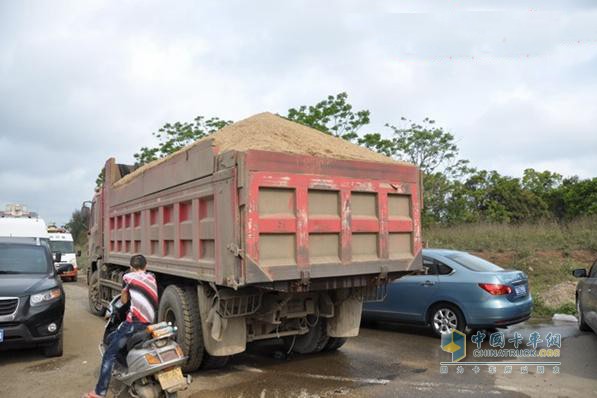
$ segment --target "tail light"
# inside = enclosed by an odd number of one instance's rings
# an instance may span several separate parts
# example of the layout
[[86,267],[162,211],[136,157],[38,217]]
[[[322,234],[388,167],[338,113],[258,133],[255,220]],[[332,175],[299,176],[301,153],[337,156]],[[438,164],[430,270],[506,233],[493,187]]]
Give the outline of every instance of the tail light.
[[151,353],[147,353],[146,355],[145,353],[145,358],[148,364],[153,365],[158,365],[162,362],[161,361],[157,355]]
[[490,294],[493,295],[507,295],[511,293],[512,291],[511,287],[506,285],[500,284],[480,283],[479,286]]

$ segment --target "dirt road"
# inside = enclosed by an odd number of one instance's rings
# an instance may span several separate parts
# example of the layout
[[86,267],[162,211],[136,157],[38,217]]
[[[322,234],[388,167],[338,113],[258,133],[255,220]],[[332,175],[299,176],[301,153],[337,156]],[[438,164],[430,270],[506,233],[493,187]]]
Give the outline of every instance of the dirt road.
[[[560,374],[555,374],[549,369],[541,376],[534,367],[529,367],[529,374],[522,374],[515,366],[513,374],[504,374],[501,366],[496,374],[490,374],[483,368],[477,375],[468,366],[462,374],[457,374],[453,367],[448,374],[440,374],[440,361],[449,361],[449,355],[439,349],[439,340],[433,337],[424,329],[400,326],[384,325],[363,329],[360,336],[346,344],[339,352],[314,356],[301,356],[285,359],[276,359],[273,354],[278,348],[274,345],[253,346],[247,353],[235,357],[225,370],[194,373],[193,385],[182,397],[205,398],[226,397],[243,398],[296,397],[305,398],[328,397],[421,397],[436,396],[440,397],[473,396],[520,397],[532,396],[551,397],[597,396],[597,336],[590,334],[579,334],[574,324],[549,324],[525,324],[515,329],[522,332],[532,330],[557,332],[563,335]],[[69,283],[65,285],[67,297],[65,325],[65,355],[60,359],[46,359],[36,350],[0,352],[0,396],[20,398],[33,397],[78,397],[93,386],[96,380],[99,362],[97,345],[102,332],[103,320],[88,313],[85,285]]]

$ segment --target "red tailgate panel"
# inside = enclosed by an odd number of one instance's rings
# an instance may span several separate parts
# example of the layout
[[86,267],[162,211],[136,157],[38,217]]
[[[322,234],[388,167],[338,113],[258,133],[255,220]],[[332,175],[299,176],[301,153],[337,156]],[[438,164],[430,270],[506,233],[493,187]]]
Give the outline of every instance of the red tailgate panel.
[[[289,173],[295,166],[300,170],[310,169],[301,164],[314,158],[293,156],[283,164],[260,154],[259,160],[255,157],[253,161],[263,167],[278,164],[277,171],[250,171],[248,175],[248,189],[245,243],[247,264],[246,283],[252,283],[318,277],[327,277],[405,271],[409,269],[421,250],[420,207],[417,170],[412,166],[373,164],[369,162],[323,161],[310,167],[311,171],[324,171],[326,175]],[[330,171],[348,170],[347,165],[352,166],[350,177],[329,175]],[[364,178],[361,174],[377,177],[396,177],[387,179]],[[251,156],[247,166],[251,167]]]

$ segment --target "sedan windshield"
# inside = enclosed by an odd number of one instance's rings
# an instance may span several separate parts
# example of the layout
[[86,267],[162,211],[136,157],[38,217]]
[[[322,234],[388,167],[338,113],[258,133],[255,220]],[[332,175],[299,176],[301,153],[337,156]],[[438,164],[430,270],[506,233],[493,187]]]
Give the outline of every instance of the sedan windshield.
[[54,241],[50,240],[50,242],[49,242],[52,253],[60,252],[61,253],[74,253],[74,246],[72,241]]
[[478,272],[498,272],[504,270],[501,267],[485,260],[467,253],[457,253],[453,254],[450,254],[445,257],[447,257],[459,264],[470,270]]
[[49,259],[46,248],[41,246],[10,244],[7,245],[3,244],[0,247],[0,274],[37,274],[49,272]]

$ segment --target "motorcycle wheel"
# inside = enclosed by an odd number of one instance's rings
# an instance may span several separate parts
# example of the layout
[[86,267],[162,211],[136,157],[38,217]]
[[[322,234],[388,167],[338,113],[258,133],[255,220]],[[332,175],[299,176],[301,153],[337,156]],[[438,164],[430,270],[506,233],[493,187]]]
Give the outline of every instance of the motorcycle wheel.
[[129,394],[134,397],[145,398],[161,398],[165,396],[163,391],[158,383],[152,382],[143,385],[136,381],[133,385]]

